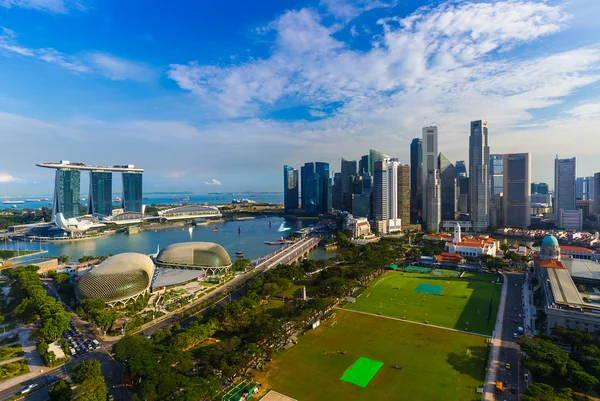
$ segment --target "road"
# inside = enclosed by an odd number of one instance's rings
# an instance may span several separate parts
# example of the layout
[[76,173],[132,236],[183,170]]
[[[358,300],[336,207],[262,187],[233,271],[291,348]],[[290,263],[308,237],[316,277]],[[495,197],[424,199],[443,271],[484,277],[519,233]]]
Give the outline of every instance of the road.
[[[523,284],[525,280],[525,273],[505,273],[505,278],[507,281],[507,289],[505,313],[501,318],[503,319],[503,328],[501,337],[502,341],[499,358],[499,363],[497,375],[497,380],[502,381],[505,387],[504,394],[495,396],[497,400],[518,401],[525,388],[523,373],[523,368],[520,363],[520,352],[519,347],[514,336],[518,331],[518,327],[524,327],[523,308]],[[506,365],[509,364],[510,368]]]
[[[290,258],[296,258],[300,254],[305,252],[302,245],[311,243],[319,239],[310,238],[301,240],[293,246],[294,251],[290,253],[284,252],[275,255],[266,263],[262,262],[249,272],[238,275],[232,280],[228,282],[215,291],[204,296],[195,301],[194,304],[187,306],[191,307],[195,304],[215,298],[219,299],[215,304],[217,307],[222,304],[234,300],[239,299],[245,292],[245,285],[233,292],[229,293],[230,289],[246,279],[249,275],[258,271],[259,275],[276,266],[282,263],[287,263]],[[176,321],[181,312],[179,312],[161,321],[146,327],[141,330],[145,335],[150,335],[158,329],[169,326]],[[195,316],[191,316],[181,321],[180,325],[185,328],[197,318]],[[200,311],[195,314],[202,314],[208,307]]]

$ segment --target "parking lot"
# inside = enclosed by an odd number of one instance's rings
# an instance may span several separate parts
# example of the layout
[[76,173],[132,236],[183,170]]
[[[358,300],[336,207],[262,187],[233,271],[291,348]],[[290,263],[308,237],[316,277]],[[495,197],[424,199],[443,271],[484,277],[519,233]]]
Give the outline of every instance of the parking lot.
[[73,323],[71,323],[71,329],[63,331],[62,337],[68,341],[70,354],[75,358],[79,356],[83,355],[96,349],[99,345],[98,341],[86,335],[81,333]]

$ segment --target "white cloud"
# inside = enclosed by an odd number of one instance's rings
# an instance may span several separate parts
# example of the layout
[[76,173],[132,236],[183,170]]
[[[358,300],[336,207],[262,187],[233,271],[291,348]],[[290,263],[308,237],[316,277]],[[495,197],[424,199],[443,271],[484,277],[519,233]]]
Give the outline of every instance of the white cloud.
[[47,11],[55,13],[61,13],[63,14],[68,12],[68,10],[73,9],[81,11],[85,10],[85,6],[80,2],[76,0],[0,0],[0,7],[8,8],[15,7],[30,9],[34,9]]
[[15,177],[8,173],[2,172],[0,172],[0,183],[20,182],[23,180],[18,179],[20,178]]
[[328,12],[341,20],[348,21],[366,11],[378,8],[386,8],[395,6],[398,2],[395,0],[357,0],[353,1],[347,0],[321,0],[320,4],[325,7]]
[[19,45],[16,40],[16,34],[11,30],[4,27],[0,27],[0,54],[8,57],[17,55],[35,58],[61,67],[76,73],[97,75],[106,77],[112,80],[123,80],[146,81],[151,79],[156,76],[155,72],[149,67],[141,63],[138,63],[113,56],[108,54],[96,52],[91,52],[80,55],[68,55],[52,48],[41,48],[37,49],[24,47]]
[[209,182],[206,182],[205,180],[204,184],[207,185],[215,185],[219,186],[223,184],[222,183],[214,178],[211,178],[213,179]]
[[89,53],[86,58],[89,64],[103,75],[113,80],[128,80],[145,81],[153,77],[154,74],[151,69],[142,64],[123,59],[103,53]]

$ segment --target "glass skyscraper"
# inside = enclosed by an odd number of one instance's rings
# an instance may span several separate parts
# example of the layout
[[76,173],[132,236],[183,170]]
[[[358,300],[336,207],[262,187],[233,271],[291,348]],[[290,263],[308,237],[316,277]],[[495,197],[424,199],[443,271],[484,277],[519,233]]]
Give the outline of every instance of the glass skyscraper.
[[467,170],[466,168],[465,161],[461,160],[458,161],[456,161],[455,166],[455,177],[456,177],[458,181],[459,176],[460,178],[461,173],[467,174]]
[[504,225],[508,227],[514,227],[526,229],[530,226],[531,191],[531,158],[529,153],[522,153],[518,154],[508,154],[503,156],[504,160],[504,172],[503,207]]
[[563,228],[563,223],[561,217],[561,210],[566,211],[572,211],[577,210],[576,205],[576,157],[568,159],[563,159],[555,158],[555,165],[554,202],[555,226]]
[[490,197],[497,194],[503,193],[503,171],[504,173],[503,164],[503,154],[491,154],[490,157]]
[[53,204],[53,216],[61,212],[66,219],[80,216],[80,171],[72,169],[57,169],[55,175],[55,190]]
[[455,166],[440,152],[438,159],[440,173],[441,195],[441,220],[452,221],[456,219],[456,211],[457,187],[455,175]]
[[112,215],[112,172],[100,171],[90,171],[90,178],[88,206],[88,213],[100,217],[104,217]]
[[488,229],[489,225],[489,194],[490,190],[489,181],[489,169],[490,155],[488,141],[488,130],[487,121],[483,120],[471,121],[470,127],[469,148],[469,177],[470,183],[469,187],[470,193],[470,216],[472,223],[472,227],[475,232],[482,232]]
[[142,173],[126,172],[122,172],[123,191],[122,205],[125,212],[133,212],[142,213]]
[[332,207],[332,186],[330,176],[329,163],[319,162],[314,163],[310,162],[301,167],[301,190],[302,208],[309,213],[327,213]]
[[422,171],[421,173],[422,165],[422,140],[419,138],[414,138],[411,143],[410,148],[410,188],[411,210],[411,219],[412,223],[417,223],[421,222],[422,208]]
[[284,210],[287,212],[298,209],[298,196],[299,192],[298,187],[298,170],[290,166],[286,165],[284,167]]
[[359,169],[358,173],[361,175],[366,174],[373,174],[373,172],[371,169],[371,158],[370,154],[361,157],[358,167]]

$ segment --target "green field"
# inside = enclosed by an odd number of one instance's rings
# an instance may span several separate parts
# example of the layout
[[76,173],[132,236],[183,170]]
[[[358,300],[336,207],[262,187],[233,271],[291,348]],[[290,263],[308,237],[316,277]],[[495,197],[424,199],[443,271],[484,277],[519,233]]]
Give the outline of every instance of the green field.
[[[497,311],[501,290],[501,285],[492,283],[498,276],[492,275],[472,273],[466,274],[462,278],[454,277],[441,277],[430,274],[387,272],[370,283],[369,288],[360,295],[354,304],[348,303],[344,308],[421,322],[428,322],[429,324],[490,335],[494,329]],[[414,291],[421,285],[443,287],[439,295]]]
[[[267,373],[258,372],[256,379],[264,385],[263,390],[271,389],[301,401],[344,400],[348,401],[379,400],[404,400],[425,401],[442,399],[446,401],[463,401],[480,400],[482,396],[476,394],[475,389],[483,384],[487,346],[483,337],[409,323],[383,317],[366,315],[344,310],[336,310],[336,316],[322,323],[320,327],[300,337],[297,345],[288,350],[279,353]],[[364,388],[341,379],[361,357],[384,363]],[[402,370],[394,369],[397,364]],[[367,375],[369,369],[363,369]]]

